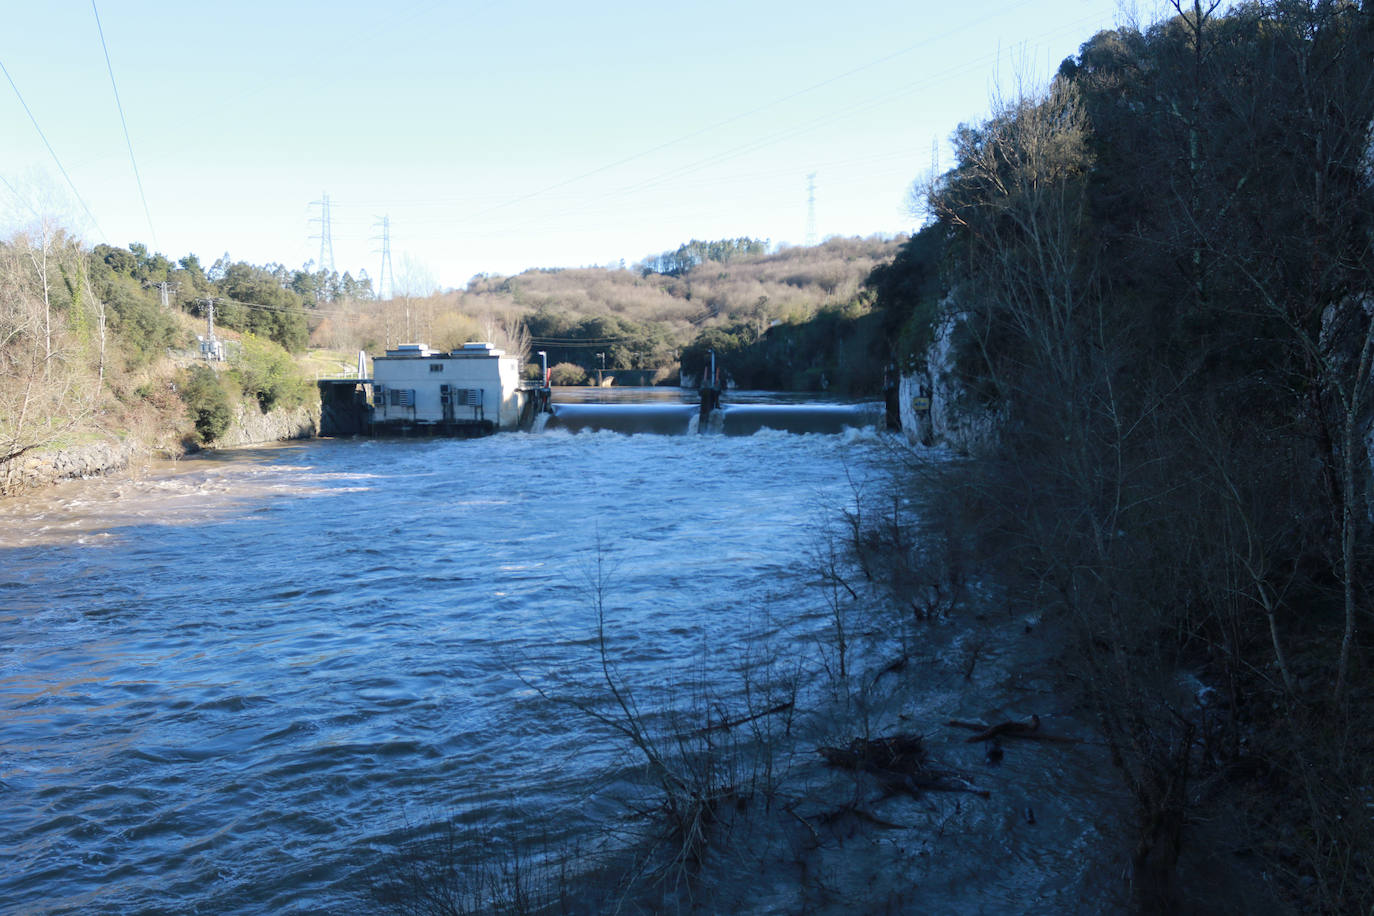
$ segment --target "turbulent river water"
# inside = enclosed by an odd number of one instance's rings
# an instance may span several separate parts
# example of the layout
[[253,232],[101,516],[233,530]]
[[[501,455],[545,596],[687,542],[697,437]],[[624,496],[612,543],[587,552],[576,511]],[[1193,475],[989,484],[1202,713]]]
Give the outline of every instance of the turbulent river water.
[[[598,580],[620,672],[627,681],[667,690],[679,675],[720,679],[766,617],[803,631],[826,626],[814,583],[817,532],[889,458],[885,435],[872,428],[797,434],[756,425],[735,435],[630,435],[582,426],[565,416],[562,428],[468,440],[324,440],[219,453],[154,468],[136,479],[70,482],[52,491],[0,505],[0,909],[8,913],[336,913],[357,903],[370,869],[417,827],[459,812],[495,811],[508,824],[574,832],[604,816],[595,789],[615,781],[624,757],[590,718],[572,714],[557,693],[597,689],[570,678],[593,643]],[[760,407],[786,403],[756,396]]]

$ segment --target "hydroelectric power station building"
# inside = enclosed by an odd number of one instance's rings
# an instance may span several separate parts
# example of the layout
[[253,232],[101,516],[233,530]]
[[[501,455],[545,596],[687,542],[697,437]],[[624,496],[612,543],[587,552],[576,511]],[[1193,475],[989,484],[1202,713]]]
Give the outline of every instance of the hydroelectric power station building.
[[377,434],[478,436],[501,430],[514,430],[529,422],[539,392],[521,388],[519,359],[487,343],[470,343],[449,352],[436,351],[423,344],[403,344],[372,360],[372,378],[321,380],[322,405],[321,433],[325,435]]
[[418,343],[401,345],[373,359],[371,377],[367,377],[365,356],[360,354],[357,377],[318,380],[321,396],[320,435],[327,436],[383,435],[471,437],[519,429],[598,430],[626,433],[753,435],[763,429],[799,433],[833,433],[876,425],[883,419],[882,403],[818,403],[757,399],[722,405],[720,388],[703,386],[696,404],[689,399],[594,400],[552,404],[546,366],[542,382],[520,382],[520,360],[483,341],[443,353]]

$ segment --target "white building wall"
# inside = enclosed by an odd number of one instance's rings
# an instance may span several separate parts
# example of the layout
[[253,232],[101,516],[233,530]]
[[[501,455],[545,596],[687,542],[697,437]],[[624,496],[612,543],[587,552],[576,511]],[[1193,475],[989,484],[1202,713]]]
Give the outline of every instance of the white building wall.
[[[454,404],[453,419],[459,422],[483,419],[493,422],[498,428],[517,428],[520,420],[519,383],[519,360],[498,350],[472,348],[470,344],[466,349],[449,353],[436,353],[424,348],[409,352],[389,351],[387,355],[373,359],[373,382],[381,391],[374,406],[374,422],[441,423],[444,419],[444,407],[441,397],[441,385],[448,385],[452,389],[477,389],[482,391],[482,412],[468,405]],[[414,407],[394,405],[390,393],[393,389],[414,391]]]

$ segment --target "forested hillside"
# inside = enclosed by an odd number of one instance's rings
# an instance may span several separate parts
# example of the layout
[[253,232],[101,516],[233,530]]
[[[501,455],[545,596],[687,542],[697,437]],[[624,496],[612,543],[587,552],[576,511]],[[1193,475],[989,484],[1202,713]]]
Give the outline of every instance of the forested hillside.
[[[815,247],[786,248],[770,253],[759,240],[692,241],[632,266],[534,270],[511,276],[478,275],[463,289],[426,296],[400,296],[388,302],[360,303],[323,315],[314,339],[321,345],[378,352],[401,341],[421,340],[446,349],[474,339],[491,339],[512,349],[542,350],[574,380],[600,368],[615,369],[651,370],[660,381],[676,384],[680,367],[689,377],[701,374],[705,348],[715,346],[731,379],[745,387],[819,389],[822,375],[848,389],[874,391],[880,386],[884,346],[860,320],[871,313],[871,295],[863,285],[872,268],[892,258],[901,240],[832,238]],[[808,324],[820,315],[827,332],[814,335]],[[878,381],[873,383],[871,365],[878,365]]]
[[[157,439],[160,448],[175,447],[179,434],[189,442],[212,442],[223,433],[238,403],[254,404],[263,410],[297,405],[313,397],[313,371],[298,364],[309,347],[377,353],[403,342],[423,341],[447,349],[486,339],[528,358],[543,349],[565,382],[580,383],[596,368],[645,370],[641,377],[676,385],[682,367],[699,375],[706,347],[715,346],[725,370],[736,383],[781,387],[821,387],[832,382],[858,390],[876,390],[872,367],[882,365],[884,346],[871,330],[871,295],[862,286],[871,269],[893,255],[900,240],[832,239],[815,248],[789,248],[769,253],[758,240],[691,241],[632,267],[533,270],[509,277],[478,275],[462,290],[439,292],[408,286],[391,299],[377,300],[367,277],[221,258],[208,268],[192,253],[175,261],[140,244],[87,247],[53,224],[43,224],[0,244],[0,467],[36,449],[72,444],[97,435]],[[212,320],[217,335],[229,339],[227,364],[196,364],[196,333],[207,334]]]
[[1039,615],[1062,636],[1067,682],[1097,715],[1136,806],[1134,888],[1142,910],[1163,913],[1289,907],[1295,912],[1368,913],[1374,905],[1374,720],[1370,448],[1374,346],[1374,11],[1368,3],[1280,0],[1221,9],[1218,3],[1181,3],[1176,15],[1147,29],[1103,32],[1085,43],[1043,94],[1002,98],[990,120],[958,128],[956,165],[927,189],[933,220],[873,281],[895,356],[919,372],[939,321],[952,320],[953,370],[966,394],[963,408],[998,418],[998,444],[948,474],[945,538],[967,573],[997,585],[1012,611]]
[[[525,354],[542,350],[570,383],[598,368],[644,370],[659,382],[699,376],[710,349],[739,386],[877,392],[889,364],[916,375],[947,372],[962,394],[959,409],[995,420],[997,440],[983,452],[925,466],[908,490],[926,514],[921,538],[875,535],[903,588],[967,594],[973,582],[1019,632],[1029,619],[1061,649],[1062,683],[1093,713],[1136,808],[1132,888],[1141,911],[1374,913],[1374,476],[1374,4],[1367,0],[1261,0],[1224,8],[1218,0],[1172,0],[1175,16],[1091,36],[1045,89],[997,99],[991,118],[956,129],[954,166],[923,189],[932,220],[910,239],[832,239],[817,247],[774,250],[757,239],[693,240],[635,264],[476,276],[460,291],[413,285],[380,302],[366,277],[219,259],[208,270],[194,254],[173,261],[140,245],[90,247],[47,224],[0,243],[0,469],[30,452],[102,435],[181,434],[212,442],[237,401],[264,408],[303,401],[313,392],[295,358],[310,347],[376,352],[413,340],[448,349],[479,338]],[[177,360],[211,312],[239,344],[222,370]]]
[[[136,242],[126,249],[101,244],[89,249],[51,222],[41,224],[0,244],[0,472],[29,453],[101,439],[133,439],[163,450],[212,441],[228,426],[233,408],[242,401],[266,409],[304,404],[315,391],[291,355],[305,352],[312,310],[371,293],[347,276],[220,260],[207,271],[193,254],[174,262]],[[228,363],[199,364],[195,330],[207,330],[212,306],[217,334],[231,338]]]

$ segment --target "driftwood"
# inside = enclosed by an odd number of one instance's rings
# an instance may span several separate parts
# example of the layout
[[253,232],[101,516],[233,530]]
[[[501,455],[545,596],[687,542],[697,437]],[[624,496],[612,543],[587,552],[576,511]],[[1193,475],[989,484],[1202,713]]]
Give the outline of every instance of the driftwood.
[[919,735],[897,735],[891,737],[874,739],[854,738],[847,748],[819,747],[818,752],[830,765],[845,769],[870,771],[911,772],[923,767],[927,756],[923,744],[923,737]]
[[854,738],[846,748],[823,746],[816,749],[829,765],[843,769],[867,772],[878,778],[889,791],[902,791],[916,796],[921,790],[967,792],[985,798],[990,797],[990,793],[976,788],[964,777],[956,772],[931,767],[920,735],[898,735],[877,739]]
[[793,701],[787,701],[755,714],[731,720],[727,719],[715,724],[707,726],[698,730],[698,734],[703,734],[714,731],[731,729],[757,720],[767,716],[789,711],[793,709],[794,705]]
[[850,803],[831,811],[823,812],[815,816],[818,822],[827,826],[848,816],[883,829],[908,829],[901,825],[886,821],[869,812],[862,809],[856,804]]
[[956,727],[974,730],[979,733],[968,738],[967,743],[986,741],[991,739],[1016,738],[1056,743],[1078,743],[1078,739],[1040,732],[1040,720],[1038,715],[1032,715],[1029,722],[1006,721],[990,725],[984,723],[950,720],[947,724],[952,727]]
[[891,673],[899,673],[904,670],[911,657],[910,655],[904,654],[888,664],[875,675],[872,682],[875,686],[884,675]]
[[930,770],[922,777],[913,777],[912,783],[917,789],[934,791],[961,792],[975,795],[981,798],[987,799],[991,797],[991,791],[977,788],[964,776],[954,771],[948,770]]

